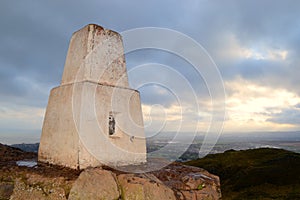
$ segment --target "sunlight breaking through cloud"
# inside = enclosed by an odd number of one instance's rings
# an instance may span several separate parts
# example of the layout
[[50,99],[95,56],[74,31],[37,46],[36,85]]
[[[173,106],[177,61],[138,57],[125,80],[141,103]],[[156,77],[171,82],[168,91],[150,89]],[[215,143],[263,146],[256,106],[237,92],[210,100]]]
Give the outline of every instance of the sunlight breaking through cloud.
[[274,129],[275,126],[278,129],[284,129],[293,127],[297,126],[299,129],[299,125],[294,125],[287,123],[276,124],[274,120],[270,120],[271,116],[278,114],[287,109],[292,107],[296,107],[300,102],[300,97],[296,94],[285,89],[277,88],[272,88],[255,84],[255,83],[239,78],[233,81],[228,81],[225,83],[226,87],[229,91],[227,101],[227,112],[229,117],[229,121],[227,123],[227,128],[231,130],[235,127],[229,127],[239,124],[240,127],[249,127],[256,130],[261,128],[266,129]]

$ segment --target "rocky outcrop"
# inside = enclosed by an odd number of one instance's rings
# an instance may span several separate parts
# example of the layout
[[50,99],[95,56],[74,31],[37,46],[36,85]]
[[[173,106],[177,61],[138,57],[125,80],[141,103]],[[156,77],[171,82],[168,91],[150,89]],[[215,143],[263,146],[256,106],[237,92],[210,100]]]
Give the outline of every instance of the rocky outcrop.
[[129,200],[174,200],[178,199],[186,200],[193,199],[197,200],[204,199],[220,199],[221,195],[219,181],[218,177],[210,174],[207,171],[196,168],[179,165],[178,164],[169,166],[157,172],[140,174],[134,174],[115,172],[98,168],[89,168],[82,172],[77,179],[71,179],[65,176],[59,176],[55,177],[47,175],[38,174],[31,170],[25,169],[25,167],[15,167],[16,174],[11,174],[10,179],[5,180],[1,176],[0,189],[0,199],[31,200],[39,199],[54,200],[114,200],[118,199]]
[[[160,170],[154,172],[137,174],[121,172],[108,168],[89,168],[83,171],[73,170],[68,168],[40,163],[33,168],[17,166],[15,161],[5,158],[1,158],[7,161],[0,164],[0,199],[4,200],[8,199],[19,200],[81,200],[79,199],[87,200],[91,199],[96,200],[174,200],[186,200],[193,199],[197,200],[204,199],[220,199],[221,196],[219,178],[200,168],[186,166],[178,163],[172,164]],[[16,149],[11,149],[6,146],[8,155],[17,155],[21,158],[28,158],[26,153],[22,157],[22,151],[10,152]]]
[[96,168],[91,168],[82,172],[77,179],[68,177],[63,174],[51,175],[51,172],[47,174],[47,170],[40,170],[46,173],[34,172],[34,169],[26,169],[26,167],[14,167],[10,170],[5,170],[1,169],[0,186],[0,199],[7,199],[26,200],[31,199],[64,200],[68,199],[72,200],[107,199],[120,199],[129,200],[133,199],[144,200],[154,200],[159,199],[163,200],[188,199],[219,199],[221,195],[219,187],[218,177],[212,175],[205,171],[184,166],[173,165],[154,173],[140,174],[113,173],[112,171]]

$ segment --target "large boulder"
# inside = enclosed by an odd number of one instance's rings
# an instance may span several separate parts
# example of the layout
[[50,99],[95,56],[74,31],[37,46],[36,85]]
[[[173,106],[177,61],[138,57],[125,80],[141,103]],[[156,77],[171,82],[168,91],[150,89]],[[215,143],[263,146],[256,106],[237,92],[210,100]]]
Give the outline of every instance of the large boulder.
[[116,178],[115,174],[110,171],[99,169],[101,168],[91,168],[82,172],[78,178],[73,185],[68,199],[71,200],[98,200],[96,199],[103,200],[114,200],[119,199],[120,193],[117,182],[116,183]]
[[174,193],[170,188],[166,186],[159,180],[154,176],[151,174],[121,174],[117,176],[122,192],[122,196],[121,196],[123,200],[159,200],[157,199],[166,200],[176,200]]

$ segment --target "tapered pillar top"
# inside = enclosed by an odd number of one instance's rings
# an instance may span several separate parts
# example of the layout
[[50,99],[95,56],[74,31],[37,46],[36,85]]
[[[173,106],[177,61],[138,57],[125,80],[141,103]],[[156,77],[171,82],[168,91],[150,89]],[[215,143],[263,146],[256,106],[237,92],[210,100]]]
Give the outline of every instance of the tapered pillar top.
[[61,85],[79,82],[88,81],[95,82],[100,84],[124,87],[129,88],[123,46],[121,35],[114,31],[106,29],[98,25],[93,24],[89,24],[73,34],[70,43],[63,74]]

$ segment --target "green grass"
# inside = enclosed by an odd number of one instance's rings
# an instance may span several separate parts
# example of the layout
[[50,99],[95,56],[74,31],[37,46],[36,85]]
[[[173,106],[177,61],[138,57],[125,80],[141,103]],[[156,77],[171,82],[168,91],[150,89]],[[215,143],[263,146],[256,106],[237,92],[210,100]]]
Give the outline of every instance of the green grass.
[[220,154],[215,154],[209,155],[203,158],[187,162],[185,164],[203,168],[220,177],[223,199],[300,199],[300,154],[280,149],[263,148],[257,149],[238,151],[230,150]]

